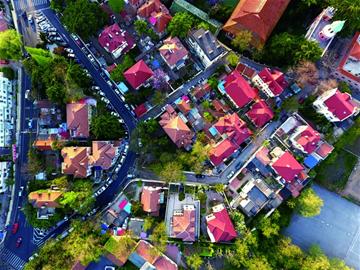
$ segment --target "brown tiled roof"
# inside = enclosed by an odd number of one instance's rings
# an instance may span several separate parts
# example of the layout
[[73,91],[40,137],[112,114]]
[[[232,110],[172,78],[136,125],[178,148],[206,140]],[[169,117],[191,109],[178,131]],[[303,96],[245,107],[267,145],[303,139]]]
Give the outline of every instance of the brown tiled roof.
[[107,141],[93,141],[92,144],[92,154],[90,157],[90,161],[91,165],[95,166],[99,166],[104,170],[108,169],[111,167],[112,163],[117,151],[117,147],[116,147],[111,143]]
[[[291,0],[240,0],[238,4],[233,12],[231,16],[223,27],[223,30],[232,34],[235,35],[240,31],[247,30],[253,33],[254,38],[262,44],[264,44],[276,25],[286,8],[290,1]],[[253,45],[257,45],[256,43]]]
[[196,213],[194,208],[187,209],[185,205],[184,208],[182,212],[178,212],[173,214],[172,221],[172,237],[181,239],[184,241],[195,241],[195,227]]
[[69,130],[71,131],[72,137],[89,137],[89,108],[87,104],[77,103],[71,103],[66,105],[67,121],[67,125]]
[[88,175],[87,170],[88,172],[89,166],[89,156],[91,149],[90,147],[66,147],[62,149],[61,154],[64,159],[64,161],[62,164],[62,171],[65,175],[66,174],[74,175],[74,177],[79,178],[86,178]]
[[172,17],[169,12],[169,10],[159,1],[161,0],[147,0],[138,10],[138,15],[149,20],[150,24],[154,25],[156,31],[160,33],[165,31],[166,28]]
[[51,190],[48,190],[44,191],[39,191],[41,192],[36,191],[32,192],[28,195],[28,199],[30,203],[32,203],[34,207],[39,208],[43,207],[48,207],[55,208],[60,206],[57,200],[61,197],[63,193],[60,191]]

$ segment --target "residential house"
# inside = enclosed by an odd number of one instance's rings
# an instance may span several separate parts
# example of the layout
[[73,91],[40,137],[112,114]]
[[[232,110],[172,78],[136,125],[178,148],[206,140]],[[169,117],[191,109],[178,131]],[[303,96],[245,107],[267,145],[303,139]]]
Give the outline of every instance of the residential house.
[[297,127],[293,134],[291,135],[290,140],[293,146],[295,147],[306,154],[310,154],[315,151],[321,139],[320,134],[311,127],[312,126],[306,125],[302,125]]
[[153,75],[153,72],[142,59],[135,64],[123,73],[123,74],[125,78],[132,87],[137,90],[138,89],[142,86],[146,86]]
[[130,255],[133,251],[136,245],[135,241],[131,239],[127,242],[127,248],[125,249],[124,250],[123,245],[122,238],[127,236],[111,236],[107,242],[104,247],[105,249],[109,254],[106,255],[106,258],[110,260],[111,262],[120,267],[122,267],[127,261]]
[[191,94],[194,101],[196,102],[196,101],[200,102],[204,100],[210,96],[211,90],[211,86],[207,83],[203,84],[200,84],[195,87]]
[[61,150],[61,154],[64,160],[62,164],[62,174],[72,175],[76,178],[85,178],[91,175],[91,170],[89,158],[91,151],[91,147],[65,147]]
[[244,77],[250,80],[257,74],[257,71],[251,67],[248,66],[240,62],[239,62],[237,66],[236,65],[236,70]]
[[210,133],[214,136],[219,136],[223,139],[211,149],[209,153],[209,157],[211,162],[216,166],[221,164],[239,149],[244,142],[251,136],[252,132],[247,126],[245,122],[235,113],[220,118],[217,123],[215,123],[213,127],[209,129]]
[[33,146],[37,149],[41,151],[51,151],[52,149],[52,145],[56,140],[56,136],[53,136],[51,135],[46,138],[39,138],[39,137],[34,141]]
[[28,195],[28,199],[29,201],[33,206],[33,207],[38,209],[37,212],[37,218],[40,219],[47,219],[55,213],[55,209],[59,207],[60,207],[59,201],[61,198],[63,194],[63,192],[58,190],[47,190],[43,191],[36,191],[32,192]]
[[177,270],[179,266],[168,257],[160,252],[153,246],[148,242],[141,239],[136,246],[135,249],[129,257],[129,261],[133,263],[138,268],[143,270],[147,269],[152,270],[150,269],[163,270]]
[[357,104],[353,101],[351,95],[348,93],[344,93],[340,92],[336,87],[334,89],[327,91],[321,95],[314,101],[313,105],[317,112],[324,115],[330,122],[338,122],[343,121],[347,119],[353,115],[359,113],[359,108]]
[[200,59],[205,68],[207,68],[217,61],[226,54],[226,50],[221,45],[213,34],[209,30],[205,30],[201,28],[201,29],[191,31],[188,40],[189,44],[193,49]]
[[339,64],[335,70],[334,70],[333,74],[336,78],[349,84],[354,89],[360,90],[360,32],[356,32],[351,42],[347,48]]
[[225,207],[223,203],[212,207],[212,214],[206,216],[207,230],[211,242],[228,242],[232,240],[237,237],[237,233],[234,228],[233,224]]
[[11,137],[14,130],[14,116],[13,112],[14,108],[14,94],[13,90],[12,83],[8,78],[7,79],[1,71],[0,73],[0,147],[6,147],[10,146],[11,142]]
[[248,82],[243,78],[237,70],[235,70],[227,76],[224,80],[219,83],[218,88],[220,92],[227,95],[230,100],[236,107],[241,108],[252,102],[257,95],[256,90],[250,86]]
[[7,189],[7,183],[6,183],[9,178],[10,174],[11,162],[7,161],[0,161],[0,194],[5,192]]
[[98,41],[101,46],[115,58],[117,58],[126,53],[130,50],[136,46],[136,45],[131,35],[127,31],[120,29],[119,25],[116,23],[112,25],[105,28],[100,34],[98,38]]
[[90,107],[88,104],[84,103],[76,102],[78,103],[70,103],[66,105],[67,127],[69,131],[72,138],[88,138],[89,136],[89,122],[91,117],[90,116]]
[[252,76],[252,81],[256,86],[259,89],[263,92],[269,97],[275,97],[280,95],[285,89],[288,85],[287,80],[286,82],[285,76],[281,71],[274,69],[264,68],[264,69],[253,77]]
[[252,179],[249,181],[241,188],[240,195],[237,199],[230,203],[236,202],[236,205],[240,206],[241,210],[248,216],[250,217],[254,216],[269,203],[271,199],[275,198],[276,196],[272,189],[269,188],[264,181],[258,178],[259,179]]
[[196,211],[194,205],[183,205],[183,209],[181,210],[175,210],[172,217],[170,237],[175,238],[181,239],[184,241],[188,241],[193,242],[195,241],[197,236],[196,223]]
[[0,32],[6,31],[8,28],[7,20],[5,14],[4,10],[0,10]]
[[92,141],[92,147],[65,147],[61,150],[61,154],[64,160],[62,164],[62,173],[72,175],[76,178],[86,178],[92,174],[92,167],[95,171],[108,170],[113,165],[119,153],[118,146],[109,141]]
[[188,58],[188,52],[181,42],[178,37],[169,37],[163,41],[163,44],[159,49],[160,54],[162,58],[169,67],[170,69],[174,70],[178,70],[183,67],[185,66],[186,61]]
[[163,203],[164,198],[163,200],[164,195],[161,187],[158,187],[144,186],[141,195],[141,203],[143,207],[144,212],[151,214],[153,216],[159,216],[160,204]]
[[184,119],[179,116],[173,108],[168,104],[164,113],[162,114],[159,122],[165,132],[170,138],[177,146],[179,148],[183,147],[187,150],[191,149],[192,140],[194,136],[194,132],[190,130],[184,121]]
[[284,151],[277,149],[276,150],[280,154],[275,154],[275,156],[273,160],[271,165],[275,172],[283,179],[287,182],[293,182],[300,174],[300,173],[304,171],[304,168],[295,158],[289,151]]
[[251,108],[246,114],[249,119],[253,122],[255,126],[259,128],[262,127],[270,121],[274,117],[274,113],[264,100],[259,100],[251,106]]
[[138,9],[137,14],[139,18],[147,20],[148,22],[153,28],[156,32],[160,34],[164,32],[165,31],[168,24],[171,21],[172,17],[169,11],[166,7],[166,6],[161,3],[160,0],[146,0],[144,4]]
[[128,0],[127,3],[127,5],[125,7],[126,11],[129,11],[127,12],[133,15],[136,14],[137,10],[144,4],[145,0]]
[[223,27],[223,30],[228,33],[229,36],[234,37],[240,32],[246,30],[251,32],[253,37],[251,43],[255,47],[259,47],[265,44],[283,13],[285,11],[290,0],[240,0],[230,17]]

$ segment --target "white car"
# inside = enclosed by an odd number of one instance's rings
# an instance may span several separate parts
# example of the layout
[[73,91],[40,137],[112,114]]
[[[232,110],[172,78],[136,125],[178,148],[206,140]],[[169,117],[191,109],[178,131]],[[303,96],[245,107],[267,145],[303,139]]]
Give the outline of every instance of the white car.
[[100,87],[98,86],[92,86],[91,89],[94,90],[100,90]]
[[87,54],[89,55],[87,56],[90,61],[92,62],[96,61],[95,60],[91,54]]
[[235,172],[236,171],[231,171],[227,176],[227,178],[228,180],[232,178],[234,176]]
[[74,34],[71,34],[71,37],[76,41],[80,39]]
[[19,192],[19,197],[23,196],[22,195],[22,191],[23,193],[24,188],[25,187],[21,186]]
[[65,48],[64,50],[69,53],[73,53],[73,49],[69,48]]
[[111,88],[112,84],[110,80],[108,80],[107,83]]
[[29,14],[31,15],[28,15],[28,21],[29,23],[33,23],[33,15]]
[[75,58],[75,54],[71,53],[70,52],[67,56],[71,58]]
[[25,99],[29,99],[30,89],[27,89],[25,92]]

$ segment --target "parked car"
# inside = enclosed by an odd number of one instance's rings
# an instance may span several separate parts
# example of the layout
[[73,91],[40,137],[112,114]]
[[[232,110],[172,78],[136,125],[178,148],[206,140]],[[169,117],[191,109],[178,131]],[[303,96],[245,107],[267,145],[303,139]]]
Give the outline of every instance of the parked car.
[[199,179],[205,178],[205,175],[203,174],[196,174],[195,177],[197,178],[201,178]]
[[28,21],[29,23],[33,23],[33,15],[29,14],[31,15],[28,15]]
[[16,234],[18,230],[19,226],[19,223],[17,222],[13,224],[12,229],[12,234]]
[[232,178],[234,176],[235,172],[236,171],[231,171],[227,176],[227,178],[228,180]]
[[98,86],[92,86],[91,89],[94,90],[100,90],[100,87]]
[[65,48],[64,50],[69,53],[73,53],[73,49],[69,48]]
[[18,194],[20,198],[22,195],[22,191],[23,193],[24,188],[25,187],[21,186],[19,192],[19,194]]
[[27,89],[25,92],[25,98],[28,99],[29,99],[30,89]]
[[135,178],[135,175],[131,174],[128,174],[127,177],[128,179],[132,179]]
[[16,248],[19,248],[21,244],[23,239],[21,238],[23,237],[18,237],[16,241]]
[[71,58],[75,58],[75,54],[71,53],[70,52],[67,56]]

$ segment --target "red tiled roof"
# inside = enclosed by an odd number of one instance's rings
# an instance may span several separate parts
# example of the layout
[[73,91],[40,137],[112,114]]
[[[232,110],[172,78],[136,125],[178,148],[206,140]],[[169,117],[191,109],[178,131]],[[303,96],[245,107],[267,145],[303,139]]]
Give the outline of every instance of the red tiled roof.
[[179,148],[182,147],[186,148],[187,147],[192,144],[192,139],[194,134],[184,122],[181,117],[178,116],[176,112],[169,113],[167,110],[161,117],[160,124],[164,130],[170,138]]
[[257,95],[256,91],[252,88],[249,84],[240,74],[237,70],[235,70],[225,78],[225,80],[224,87],[226,92],[237,106],[241,108],[246,105],[256,97]]
[[360,42],[359,38],[360,36],[360,32],[356,32],[352,40],[347,52],[342,59],[338,67],[338,70],[344,75],[355,81],[360,82],[360,75],[356,76],[352,73],[344,69],[345,64],[348,62],[349,58],[353,58],[353,60],[360,61]]
[[267,123],[274,117],[274,113],[264,100],[260,100],[255,103],[247,113],[247,115],[251,120],[257,127],[261,127],[265,125]]
[[121,50],[121,53],[125,53],[129,51],[130,49],[134,47],[134,41],[130,34],[124,30],[120,29],[119,25],[116,23],[112,25],[105,28],[101,33],[98,38],[99,43],[103,48],[111,53],[112,53],[117,50]]
[[159,48],[159,51],[162,56],[168,64],[171,67],[175,65],[180,61],[184,59],[188,56],[188,52],[181,42],[177,37],[168,37],[168,38],[164,40],[163,44],[164,45]]
[[248,79],[252,79],[252,77],[256,75],[256,70],[252,69],[252,68],[245,65],[241,63],[240,63],[236,66],[236,70],[242,75],[248,78]]
[[66,105],[67,122],[67,126],[68,128],[71,132],[72,137],[89,137],[89,107],[87,104],[77,103],[71,103]]
[[117,149],[118,148],[111,143],[107,141],[93,141],[92,144],[92,155],[88,158],[90,158],[90,162],[92,166],[96,166],[100,167],[104,170],[106,170],[110,168],[113,162],[116,155]]
[[216,166],[217,166],[222,163],[225,159],[232,155],[238,148],[238,146],[234,143],[229,140],[230,139],[225,139],[218,144],[209,151],[209,157],[212,163]]
[[89,156],[91,149],[90,147],[65,147],[61,150],[61,154],[64,160],[62,164],[62,171],[65,175],[66,174],[74,175],[75,178],[85,178],[88,176],[89,162]]
[[304,169],[304,168],[293,156],[290,152],[286,151],[272,164],[272,168],[285,180],[288,182],[293,182],[293,181],[297,175],[298,176]]
[[265,68],[260,72],[258,74],[260,78],[261,78],[263,82],[267,84],[272,93],[276,96],[280,95],[288,85],[284,75],[281,71],[275,69],[271,70],[269,68]]
[[169,11],[166,7],[166,6],[161,3],[160,0],[149,0],[151,1],[147,1],[139,8],[137,13],[140,17],[148,19],[149,23],[154,26],[157,32],[161,33],[164,32],[169,22],[171,21],[172,17],[169,12]]
[[306,153],[310,154],[316,149],[321,138],[320,139],[320,134],[311,127],[308,124],[305,129],[304,129],[297,135],[295,139],[297,143],[301,146]]
[[326,158],[333,150],[335,148],[331,145],[325,142],[320,145],[320,146],[316,151],[316,153],[322,157],[322,158]]
[[269,149],[266,147],[262,146],[260,150],[256,153],[256,158],[264,165],[268,165],[271,161],[269,157]]
[[213,208],[213,213],[207,216],[206,218],[207,224],[207,228],[210,238],[212,242],[226,242],[230,241],[236,237],[237,237],[237,234],[231,221],[227,211],[224,206],[225,205],[218,205],[214,207]]
[[248,30],[253,33],[254,38],[258,40],[262,44],[264,44],[270,35],[286,8],[290,1],[291,0],[240,0],[238,4],[230,17],[223,27],[223,30],[231,33],[234,35],[243,30]]
[[8,29],[7,20],[6,21],[5,15],[3,11],[4,10],[0,10],[0,32],[2,32]]
[[246,122],[245,122],[235,113],[233,113],[233,114],[222,117],[214,124],[214,126],[220,134],[226,134],[228,139],[232,141],[234,143],[239,146],[249,137],[253,134],[252,133],[251,130],[247,127]]
[[176,104],[179,109],[183,114],[187,114],[191,109],[190,102],[183,99],[178,103]]
[[324,101],[324,103],[327,107],[330,112],[337,117],[341,121],[353,114],[356,109],[356,107],[351,101],[352,98],[350,94],[346,93],[343,93],[338,90],[337,89],[333,96],[331,96]]
[[180,213],[179,212],[175,213],[174,214],[172,218],[172,237],[181,239],[184,241],[195,241],[195,228],[196,212],[193,206],[189,209],[186,208],[189,206],[184,206],[184,208],[180,215]]
[[208,93],[210,93],[211,89],[210,85],[207,83],[204,85],[200,85],[196,86],[196,87],[193,92],[192,95],[198,100],[205,96]]
[[177,270],[178,268],[176,264],[168,258],[167,258],[164,256],[160,256],[155,262],[153,265],[158,270]]
[[145,212],[152,213],[155,215],[157,215],[159,211],[160,207],[160,195],[161,189],[159,188],[145,186],[142,191],[141,198],[141,202],[143,206],[143,209]]
[[136,115],[139,118],[140,117],[147,112],[147,109],[145,103],[142,104],[137,106],[134,111]]
[[60,206],[61,205],[57,202],[63,194],[61,191],[49,190],[40,192],[36,191],[32,192],[28,195],[28,198],[29,202],[33,204],[34,207],[39,208],[44,207],[48,207],[55,208]]
[[153,72],[146,64],[143,60],[138,61],[138,62],[123,73],[124,76],[131,86],[135,89],[139,88],[144,83],[153,76]]

